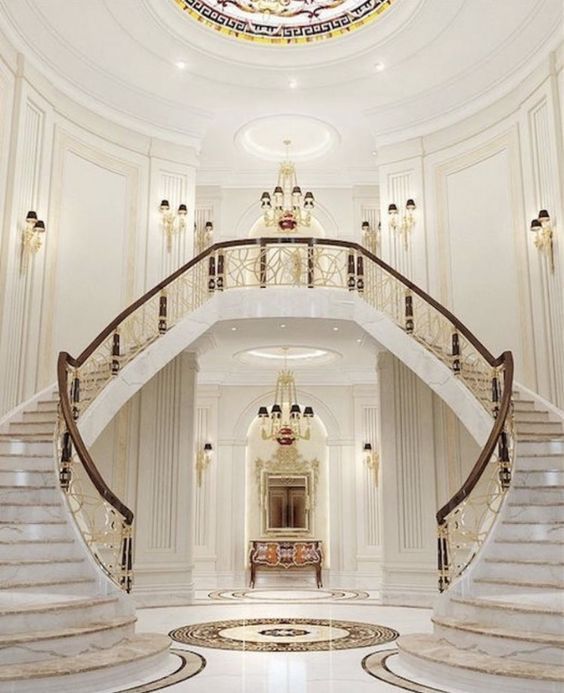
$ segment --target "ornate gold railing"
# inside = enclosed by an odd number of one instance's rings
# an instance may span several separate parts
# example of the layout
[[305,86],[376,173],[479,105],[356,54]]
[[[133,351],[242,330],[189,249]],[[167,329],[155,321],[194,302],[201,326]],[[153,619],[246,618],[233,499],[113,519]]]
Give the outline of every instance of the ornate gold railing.
[[71,507],[95,556],[109,575],[127,590],[131,589],[132,513],[113,493],[99,473],[78,429],[79,418],[111,379],[149,345],[172,328],[179,320],[205,303],[214,293],[237,288],[296,287],[341,289],[359,293],[367,303],[385,314],[453,371],[493,418],[492,431],[470,475],[462,487],[437,514],[439,526],[439,586],[442,591],[471,561],[488,530],[510,481],[512,452],[511,404],[513,365],[510,351],[495,358],[457,318],[418,287],[359,244],[342,241],[299,238],[263,238],[219,243],[208,248],[144,295],[116,317],[76,359],[64,351],[59,355],[58,376],[61,406],[61,427],[59,439],[61,485],[68,494]]

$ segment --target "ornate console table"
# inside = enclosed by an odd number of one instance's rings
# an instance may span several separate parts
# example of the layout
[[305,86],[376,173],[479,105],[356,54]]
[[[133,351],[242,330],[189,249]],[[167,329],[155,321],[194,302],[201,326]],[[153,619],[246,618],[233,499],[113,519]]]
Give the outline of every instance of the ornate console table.
[[287,541],[275,540],[256,540],[251,542],[250,555],[250,586],[254,587],[257,567],[284,568],[300,568],[310,566],[315,568],[317,587],[322,587],[322,578],[321,573],[323,556],[322,551],[322,542],[315,540],[291,540]]

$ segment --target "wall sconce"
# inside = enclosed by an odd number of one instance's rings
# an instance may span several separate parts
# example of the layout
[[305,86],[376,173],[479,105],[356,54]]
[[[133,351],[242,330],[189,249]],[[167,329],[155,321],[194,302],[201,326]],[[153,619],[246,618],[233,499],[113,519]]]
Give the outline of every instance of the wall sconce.
[[548,211],[545,209],[539,211],[538,218],[531,221],[530,230],[535,233],[534,244],[539,251],[547,254],[550,270],[554,273],[554,258],[553,239],[554,231]]
[[194,227],[195,238],[194,247],[195,255],[197,255],[213,244],[213,231],[214,227],[212,221],[206,221],[204,227],[205,228],[197,228],[196,224]]
[[28,263],[29,257],[37,253],[41,247],[43,234],[45,233],[45,225],[43,221],[38,219],[35,211],[31,210],[26,214],[25,226],[22,237],[22,255],[23,267],[26,268]]
[[163,232],[165,233],[167,240],[167,249],[170,253],[172,246],[172,237],[174,233],[184,231],[186,227],[187,206],[184,204],[180,204],[176,213],[171,211],[168,200],[163,199],[160,204],[159,210],[161,215],[161,221]]
[[362,244],[372,253],[376,255],[378,248],[379,233],[379,229],[373,229],[369,221],[363,221],[361,226],[362,238]]
[[203,475],[206,469],[209,465],[211,461],[211,453],[213,449],[212,444],[207,441],[204,445],[200,445],[197,451],[196,458],[196,465],[197,481],[198,487],[201,487],[203,479]]
[[416,207],[414,200],[410,198],[406,201],[404,216],[400,216],[397,205],[392,202],[388,207],[388,214],[389,218],[388,223],[390,230],[399,233],[402,237],[406,251],[408,246],[408,237],[412,229],[416,222],[415,214],[414,214]]
[[368,467],[373,473],[374,483],[377,487],[379,484],[379,468],[380,462],[378,453],[373,451],[371,443],[363,443],[363,451],[365,455],[364,460]]

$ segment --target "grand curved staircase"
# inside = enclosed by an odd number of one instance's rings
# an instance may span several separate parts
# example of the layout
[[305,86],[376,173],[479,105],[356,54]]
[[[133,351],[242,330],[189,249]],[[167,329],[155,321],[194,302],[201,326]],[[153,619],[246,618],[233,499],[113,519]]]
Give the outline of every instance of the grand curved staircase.
[[308,314],[307,296],[346,292],[361,324],[416,372],[451,405],[484,448],[466,482],[438,513],[439,600],[434,619],[435,634],[400,637],[399,646],[404,667],[448,683],[456,681],[457,690],[532,690],[554,690],[564,682],[562,618],[564,444],[562,412],[513,383],[513,362],[509,351],[495,358],[455,316],[363,247],[342,241],[285,238],[234,241],[210,247],[126,309],[76,358],[62,352],[58,360],[58,384],[16,409],[0,422],[0,490],[2,501],[0,524],[0,685],[11,691],[94,691],[123,688],[128,679],[163,670],[167,662],[168,638],[134,633],[134,609],[126,592],[131,588],[133,512],[109,489],[90,454],[89,446],[120,406],[194,338],[194,324],[203,332],[214,319],[209,316],[232,290],[240,291],[236,302],[244,302],[244,291],[286,288],[306,290],[306,300],[283,297]]

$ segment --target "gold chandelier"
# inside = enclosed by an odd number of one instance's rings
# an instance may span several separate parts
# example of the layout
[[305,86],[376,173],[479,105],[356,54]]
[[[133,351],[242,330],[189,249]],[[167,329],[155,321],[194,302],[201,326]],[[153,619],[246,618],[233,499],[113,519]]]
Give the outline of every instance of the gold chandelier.
[[303,410],[298,403],[296,386],[293,373],[286,369],[279,372],[276,384],[274,402],[269,412],[267,406],[261,406],[258,411],[258,417],[261,421],[261,432],[263,440],[275,440],[281,445],[291,445],[297,439],[309,440],[310,436],[310,423],[314,416],[314,412],[312,406],[305,406]]
[[[264,222],[267,227],[276,226],[283,231],[294,231],[298,226],[310,227],[312,216],[311,212],[315,205],[315,199],[313,193],[309,191],[302,195],[302,191],[297,181],[295,166],[291,161],[287,160],[280,164],[277,184],[274,189],[272,195],[268,192],[263,192],[260,201],[261,207],[264,211]],[[287,150],[291,144],[291,140],[284,140]]]

